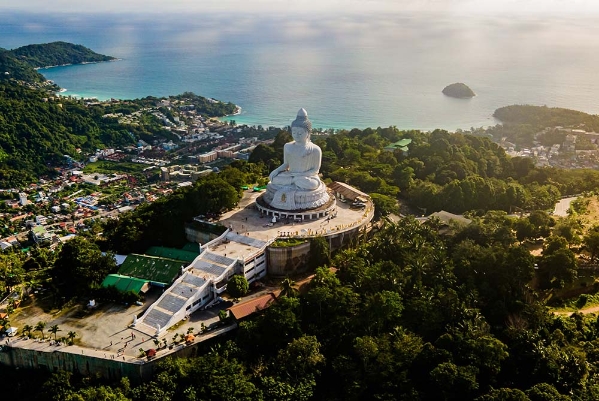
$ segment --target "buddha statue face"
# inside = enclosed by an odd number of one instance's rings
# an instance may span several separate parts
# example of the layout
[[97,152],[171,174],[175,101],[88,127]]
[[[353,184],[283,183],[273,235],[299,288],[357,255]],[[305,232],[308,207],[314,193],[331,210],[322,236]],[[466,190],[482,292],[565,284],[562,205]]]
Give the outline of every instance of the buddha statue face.
[[294,140],[299,143],[303,144],[307,143],[307,142],[309,138],[309,132],[305,128],[296,126],[291,128],[291,133]]

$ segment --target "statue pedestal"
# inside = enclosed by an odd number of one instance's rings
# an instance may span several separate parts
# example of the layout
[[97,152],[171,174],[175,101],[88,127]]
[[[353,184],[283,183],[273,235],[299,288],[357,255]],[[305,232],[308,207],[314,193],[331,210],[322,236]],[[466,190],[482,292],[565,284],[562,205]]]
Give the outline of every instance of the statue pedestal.
[[336,204],[335,197],[329,193],[328,189],[322,182],[316,190],[310,191],[301,189],[294,185],[284,185],[268,184],[266,192],[256,200],[256,205],[258,209],[263,215],[276,217],[278,219],[291,219],[304,221],[318,219],[326,217],[333,213],[336,208]]
[[314,190],[305,190],[293,185],[278,185],[271,183],[267,184],[266,192],[263,196],[264,201],[273,208],[286,211],[304,211],[318,208],[328,203],[330,199],[326,186],[321,182],[318,188]]

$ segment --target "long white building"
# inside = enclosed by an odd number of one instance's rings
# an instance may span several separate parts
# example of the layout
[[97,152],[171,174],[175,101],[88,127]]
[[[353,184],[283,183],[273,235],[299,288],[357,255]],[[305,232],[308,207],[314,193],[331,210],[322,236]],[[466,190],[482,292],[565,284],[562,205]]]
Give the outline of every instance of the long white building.
[[203,308],[214,302],[218,295],[225,291],[227,281],[235,274],[243,274],[250,283],[261,278],[266,275],[266,258],[265,251],[270,242],[266,242],[227,230],[224,234],[203,246],[203,251],[190,265],[186,267],[184,272],[134,324],[136,328],[148,333],[159,334],[163,332],[198,309]]

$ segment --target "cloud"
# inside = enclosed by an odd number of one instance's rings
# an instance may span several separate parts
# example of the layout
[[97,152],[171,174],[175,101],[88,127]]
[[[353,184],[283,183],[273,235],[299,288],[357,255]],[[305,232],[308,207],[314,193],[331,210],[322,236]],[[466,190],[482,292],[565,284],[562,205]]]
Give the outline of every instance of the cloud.
[[590,14],[599,15],[599,2],[592,0],[390,0],[222,0],[126,0],[99,0],[28,0],[23,2],[13,1],[11,5],[0,5],[0,10],[8,10],[33,12],[82,13],[136,13],[140,14],[155,13],[196,13],[217,12],[234,14],[241,13],[275,13],[285,15],[317,13],[368,13],[397,12],[439,12],[455,14],[485,14],[502,13],[525,14]]

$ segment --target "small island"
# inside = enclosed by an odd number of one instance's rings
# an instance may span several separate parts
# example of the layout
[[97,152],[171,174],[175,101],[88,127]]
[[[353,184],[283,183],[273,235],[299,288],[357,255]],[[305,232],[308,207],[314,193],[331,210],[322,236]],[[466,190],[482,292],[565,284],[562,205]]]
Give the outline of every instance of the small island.
[[462,83],[454,83],[445,87],[441,92],[447,96],[457,98],[471,98],[475,96],[475,94],[466,84]]

